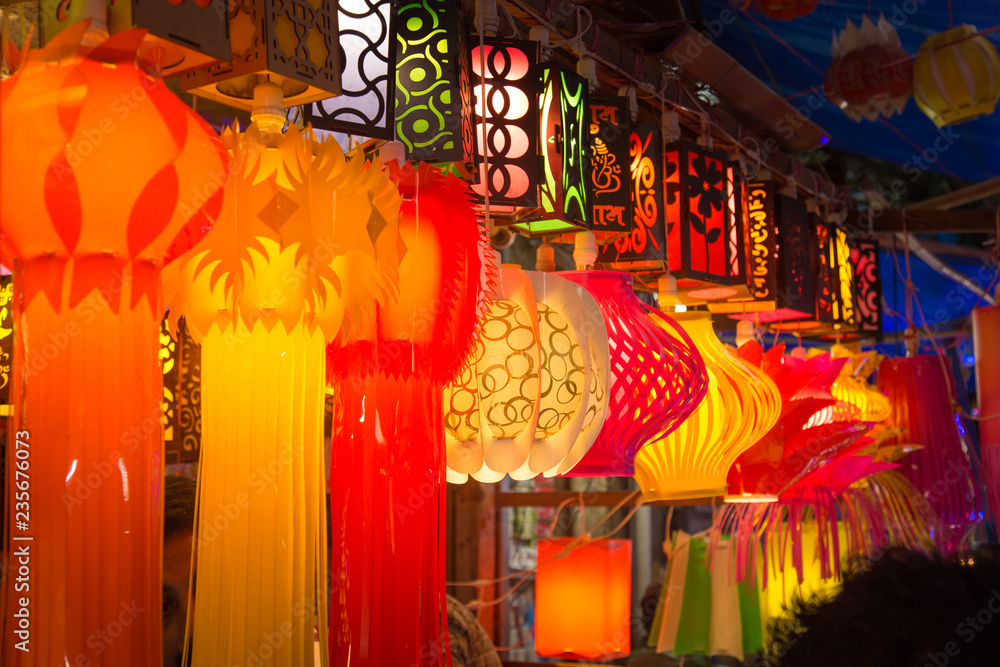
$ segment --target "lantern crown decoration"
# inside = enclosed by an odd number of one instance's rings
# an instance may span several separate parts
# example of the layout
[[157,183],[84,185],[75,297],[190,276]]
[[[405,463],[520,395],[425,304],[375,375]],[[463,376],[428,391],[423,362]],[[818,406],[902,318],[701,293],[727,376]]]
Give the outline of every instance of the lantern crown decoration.
[[939,127],[960,123],[993,113],[1000,94],[1000,57],[995,46],[984,35],[978,35],[975,26],[965,24],[929,37],[922,45],[914,61],[914,94],[918,107]]

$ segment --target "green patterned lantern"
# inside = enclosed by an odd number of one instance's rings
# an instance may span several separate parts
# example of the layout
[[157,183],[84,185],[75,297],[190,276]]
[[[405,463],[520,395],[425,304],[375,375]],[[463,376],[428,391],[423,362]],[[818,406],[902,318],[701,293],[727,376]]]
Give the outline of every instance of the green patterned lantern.
[[399,3],[396,18],[396,64],[395,119],[396,138],[404,144],[409,160],[431,162],[457,162],[471,166],[473,159],[472,93],[470,85],[467,29],[457,12],[456,0],[412,0]]

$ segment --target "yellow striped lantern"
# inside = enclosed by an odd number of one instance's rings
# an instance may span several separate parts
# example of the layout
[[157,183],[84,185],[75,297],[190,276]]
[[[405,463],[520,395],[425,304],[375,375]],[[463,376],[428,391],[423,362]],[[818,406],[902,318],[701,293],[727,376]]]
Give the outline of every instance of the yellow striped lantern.
[[1000,60],[996,47],[983,36],[978,34],[975,26],[966,24],[929,37],[920,48],[914,63],[914,93],[917,105],[939,127],[957,124],[993,113],[997,101],[1000,96]]

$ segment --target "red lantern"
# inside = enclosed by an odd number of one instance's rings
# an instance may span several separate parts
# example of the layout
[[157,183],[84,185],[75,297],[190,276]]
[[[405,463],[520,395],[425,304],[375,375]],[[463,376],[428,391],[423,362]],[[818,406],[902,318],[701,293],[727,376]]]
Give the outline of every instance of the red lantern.
[[913,66],[910,57],[903,49],[894,27],[881,14],[877,26],[866,15],[857,29],[849,19],[846,29],[834,38],[832,50],[833,60],[825,75],[824,88],[827,97],[853,120],[858,121],[863,117],[873,122],[881,114],[886,117],[902,112],[912,92],[913,80]]
[[1000,518],[1000,392],[995,378],[1000,377],[1000,348],[996,344],[1000,337],[1000,306],[977,307],[973,312],[973,327],[978,404],[980,417],[979,430],[983,469],[982,473],[990,506],[990,512],[995,522]]
[[389,170],[403,195],[398,302],[378,309],[376,323],[358,343],[328,347],[328,378],[336,386],[331,451],[331,511],[338,528],[333,531],[330,630],[331,664],[364,666],[403,665],[434,667],[445,664],[446,648],[440,645],[447,636],[444,593],[444,427],[442,401],[444,386],[460,369],[471,348],[477,322],[484,311],[480,253],[485,238],[473,212],[465,184],[424,164],[415,170],[409,164]]
[[577,271],[559,274],[585,288],[597,301],[603,313],[609,340],[612,381],[609,406],[605,423],[590,450],[567,476],[632,476],[635,455],[641,447],[670,433],[695,410],[707,391],[707,374],[704,363],[688,335],[671,319],[640,302],[632,290],[632,276],[623,273],[606,271]]
[[793,20],[810,14],[818,6],[818,0],[754,0],[754,8],[768,18],[782,20]]
[[879,245],[877,241],[868,239],[859,239],[852,245],[851,253],[855,274],[855,311],[858,332],[880,337],[882,333],[882,302]]

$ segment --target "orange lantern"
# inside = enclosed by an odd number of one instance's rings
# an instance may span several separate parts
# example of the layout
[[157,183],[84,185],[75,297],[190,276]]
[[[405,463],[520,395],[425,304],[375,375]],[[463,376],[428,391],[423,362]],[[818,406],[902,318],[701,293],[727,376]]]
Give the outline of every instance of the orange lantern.
[[541,657],[562,658],[578,660],[609,660],[629,656],[631,649],[631,583],[632,545],[629,539],[602,539],[580,545],[580,538],[538,539],[537,561],[540,565],[535,576],[535,602],[536,608],[535,651]]
[[[228,170],[221,146],[209,127],[159,81],[136,67],[134,57],[145,32],[124,31],[90,49],[79,44],[90,21],[81,21],[65,29],[43,49],[13,56],[13,75],[0,83],[0,225],[4,253],[15,258],[14,417],[10,432],[20,434],[8,447],[12,483],[15,462],[29,461],[30,484],[18,490],[29,495],[32,513],[13,529],[7,547],[8,555],[25,545],[35,554],[29,591],[7,587],[6,614],[12,620],[24,609],[34,618],[29,651],[17,650],[14,629],[4,633],[3,665],[151,665],[161,661],[159,605],[161,594],[161,507],[162,457],[158,331],[163,310],[160,293],[160,267],[200,237],[221,204],[217,183],[226,180]],[[114,641],[101,641],[111,627],[121,628]],[[122,616],[127,604],[146,613]]]
[[978,307],[973,312],[973,326],[977,390],[980,418],[979,429],[982,458],[982,476],[985,484],[990,511],[995,521],[1000,517],[1000,442],[1000,393],[996,384],[996,379],[1000,373],[1000,352],[995,344],[1000,337],[1000,306]]

